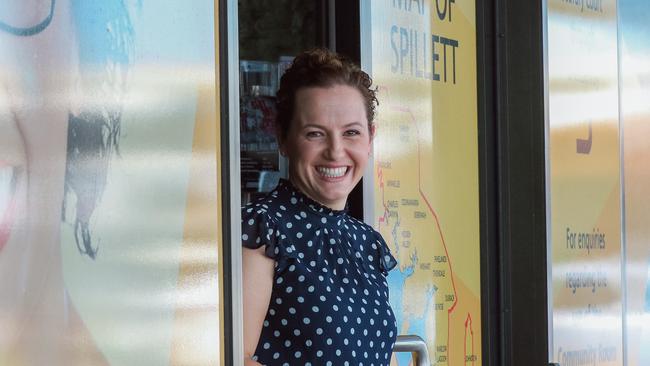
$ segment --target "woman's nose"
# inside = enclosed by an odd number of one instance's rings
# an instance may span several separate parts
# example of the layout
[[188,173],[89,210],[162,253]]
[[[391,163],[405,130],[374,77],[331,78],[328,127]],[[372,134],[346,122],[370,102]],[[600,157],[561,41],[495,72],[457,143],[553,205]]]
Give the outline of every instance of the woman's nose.
[[331,160],[336,160],[344,155],[343,142],[342,144],[341,138],[337,137],[332,137],[328,139],[328,145],[326,151],[326,157]]

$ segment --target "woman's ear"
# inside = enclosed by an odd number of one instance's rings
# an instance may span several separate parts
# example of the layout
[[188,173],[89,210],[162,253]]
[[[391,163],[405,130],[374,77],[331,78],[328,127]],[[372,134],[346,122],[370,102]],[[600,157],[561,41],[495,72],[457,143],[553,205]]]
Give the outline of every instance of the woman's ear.
[[374,123],[369,126],[370,142],[368,145],[368,156],[370,157],[371,153],[372,155],[373,147],[373,143],[376,130],[375,125]]

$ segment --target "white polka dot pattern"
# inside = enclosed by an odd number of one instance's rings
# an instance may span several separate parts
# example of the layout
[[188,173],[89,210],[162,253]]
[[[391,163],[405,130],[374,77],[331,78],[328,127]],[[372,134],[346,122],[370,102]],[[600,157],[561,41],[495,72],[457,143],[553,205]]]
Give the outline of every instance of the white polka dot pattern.
[[300,193],[288,181],[282,180],[277,188],[266,197],[242,209],[242,242],[246,248],[258,248],[264,245],[266,254],[276,262],[274,283],[271,298],[254,358],[264,365],[367,365],[384,366],[389,364],[396,333],[396,321],[388,300],[388,289],[385,276],[396,264],[380,234],[364,223],[348,215],[343,211],[335,211],[319,204]]

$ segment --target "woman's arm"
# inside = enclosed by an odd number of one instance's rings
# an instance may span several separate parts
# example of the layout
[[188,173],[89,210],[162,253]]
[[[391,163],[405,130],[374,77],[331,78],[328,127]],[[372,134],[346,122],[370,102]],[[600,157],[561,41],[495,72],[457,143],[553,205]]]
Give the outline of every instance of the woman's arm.
[[257,346],[263,323],[268,307],[272,290],[273,280],[274,260],[266,256],[264,252],[265,246],[255,249],[243,248],[242,262],[243,266],[243,315],[244,337],[244,366],[254,366],[261,365],[251,359]]

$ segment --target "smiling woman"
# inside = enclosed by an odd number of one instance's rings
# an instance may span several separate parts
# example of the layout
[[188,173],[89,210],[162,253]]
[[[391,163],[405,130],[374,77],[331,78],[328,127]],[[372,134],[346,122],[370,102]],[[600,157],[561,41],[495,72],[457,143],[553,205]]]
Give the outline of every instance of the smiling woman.
[[267,196],[242,208],[244,308],[244,344],[246,365],[273,364],[300,365],[335,364],[357,364],[361,359],[376,365],[389,365],[396,334],[395,318],[388,300],[386,276],[396,263],[381,235],[368,225],[348,215],[345,209],[348,196],[362,176],[370,154],[374,132],[373,118],[376,100],[369,76],[345,58],[326,50],[318,49],[301,53],[282,77],[278,94],[277,132],[281,153],[289,158],[289,181],[284,180]]

